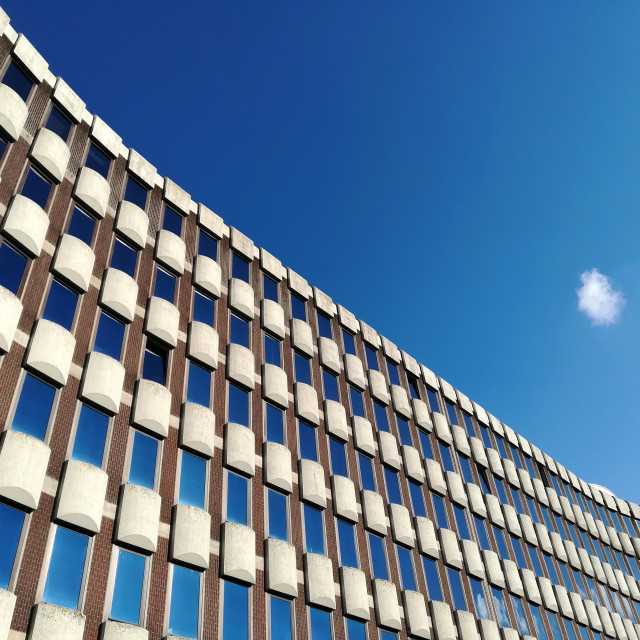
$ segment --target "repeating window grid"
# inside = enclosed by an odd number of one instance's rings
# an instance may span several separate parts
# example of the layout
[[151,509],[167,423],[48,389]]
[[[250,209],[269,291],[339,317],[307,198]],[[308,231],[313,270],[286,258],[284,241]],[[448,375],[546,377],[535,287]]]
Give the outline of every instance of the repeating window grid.
[[22,297],[23,290],[32,260],[21,250],[0,235],[0,285],[6,288],[16,295],[18,298]]
[[8,415],[7,424],[13,429],[33,436],[48,444],[51,437],[52,428],[55,422],[60,394],[58,389],[49,383],[36,376],[22,369],[18,381],[11,408]]

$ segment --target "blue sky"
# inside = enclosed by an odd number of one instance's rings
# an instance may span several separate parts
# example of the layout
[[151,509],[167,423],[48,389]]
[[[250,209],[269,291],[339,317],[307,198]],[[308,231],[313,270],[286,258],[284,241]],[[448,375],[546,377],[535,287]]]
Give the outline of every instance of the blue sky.
[[[640,289],[640,4],[593,1],[483,2],[454,0],[318,2],[129,2],[91,3],[66,0],[64,13],[53,2],[6,0],[2,3],[17,31],[24,31],[52,66],[105,121],[168,176],[328,294],[585,479],[608,486],[622,497],[640,501],[636,470],[639,441],[636,412],[640,367],[639,297]],[[607,275],[628,300],[617,321],[597,327],[578,309],[579,274],[594,268]]]

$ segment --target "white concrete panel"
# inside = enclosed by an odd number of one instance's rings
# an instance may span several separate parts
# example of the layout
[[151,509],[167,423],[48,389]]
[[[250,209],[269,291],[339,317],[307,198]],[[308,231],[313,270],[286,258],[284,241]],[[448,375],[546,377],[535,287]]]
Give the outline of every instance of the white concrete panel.
[[91,127],[90,136],[100,144],[111,156],[116,157],[118,156],[122,145],[122,138],[98,116],[95,114]]
[[574,615],[573,611],[567,591],[565,587],[560,585],[555,584],[554,587],[555,594],[557,603],[558,603],[560,614],[566,618],[573,619]]
[[476,463],[482,467],[487,468],[489,465],[486,453],[486,450],[481,440],[475,437],[470,437],[469,440],[471,451],[472,456]]
[[181,212],[188,215],[190,211],[191,198],[189,193],[188,193],[174,182],[168,178],[164,178],[164,199]]
[[101,635],[99,636],[101,640],[148,640],[148,630],[142,627],[133,624],[117,622],[112,620],[108,620],[102,624]]
[[500,640],[500,636],[499,629],[496,623],[492,620],[484,619],[478,620],[482,640]]
[[485,502],[487,506],[488,519],[495,525],[501,528],[505,528],[505,522],[500,503],[498,499],[491,494],[484,494]]
[[579,594],[571,591],[568,595],[572,606],[574,615],[573,616],[579,624],[585,625],[585,626],[589,624],[589,620],[584,606],[583,601]]
[[408,445],[402,445],[402,455],[404,463],[405,475],[410,479],[420,484],[424,483],[425,479],[425,474],[421,459],[421,454],[415,447]]
[[378,626],[385,628],[396,630],[400,630],[402,625],[401,618],[401,611],[398,602],[396,586],[394,583],[386,580],[374,579],[372,582],[376,618]]
[[549,536],[549,532],[546,527],[540,523],[535,524],[536,535],[540,547],[545,553],[549,554],[553,554],[553,546],[551,540]]
[[7,289],[0,285],[0,352],[8,352],[12,345],[23,307],[20,299]]
[[216,214],[201,203],[198,203],[198,208],[197,219],[198,225],[205,229],[217,238],[222,238],[225,232],[226,226],[221,217]]
[[543,603],[546,608],[557,613],[558,609],[558,606],[552,584],[549,579],[543,577],[539,577],[537,579]]
[[263,446],[263,479],[264,483],[287,493],[291,493],[293,489],[293,485],[291,463],[291,453],[289,449],[283,445],[272,442],[265,442]]
[[242,255],[249,260],[252,261],[254,257],[254,244],[252,240],[244,234],[234,227],[230,227],[230,248],[234,251]]
[[425,458],[424,462],[426,473],[427,483],[431,490],[443,496],[446,494],[447,490],[442,468],[438,462],[432,459]]
[[366,387],[366,380],[363,366],[361,360],[356,356],[352,354],[345,354],[344,358],[345,376],[348,382],[355,387],[363,391]]
[[411,516],[408,509],[402,505],[392,503],[388,505],[389,511],[392,535],[394,541],[408,547],[413,547],[415,543],[415,534],[412,527]]
[[180,314],[178,308],[169,302],[161,298],[153,296],[148,300],[145,318],[145,331],[167,345],[174,349],[177,344]]
[[383,336],[379,336],[382,342],[382,346],[383,350],[385,356],[395,364],[399,364],[401,361],[401,356],[400,351],[396,345],[387,338]]
[[303,502],[307,502],[323,509],[326,508],[326,493],[325,474],[324,469],[320,463],[311,460],[303,459],[298,461],[299,469],[299,479],[300,497]]
[[278,282],[282,280],[285,274],[285,270],[282,265],[281,261],[263,248],[259,248],[260,264],[260,268],[278,281]]
[[57,77],[52,95],[52,100],[58,104],[71,118],[76,123],[81,122],[86,105],[61,77]]
[[49,225],[49,217],[41,207],[33,201],[25,196],[17,194],[12,198],[2,221],[2,231],[4,235],[15,242],[19,247],[23,249],[31,256],[36,257],[40,255]]
[[227,347],[226,374],[228,379],[235,382],[249,389],[254,389],[255,385],[255,361],[254,354],[247,348],[238,344],[230,343]]
[[341,363],[339,349],[337,343],[330,339],[325,337],[318,337],[318,347],[320,364],[328,370],[337,375],[341,372]]
[[353,313],[349,311],[341,305],[337,305],[338,317],[340,324],[345,327],[353,333],[357,334],[360,330],[359,322],[358,321]]
[[373,434],[373,429],[370,422],[364,418],[357,416],[353,416],[353,431],[355,447],[369,456],[375,456],[375,442]]
[[98,352],[90,352],[87,357],[83,373],[79,394],[82,399],[100,408],[113,415],[119,411],[125,375],[125,369],[122,364],[109,356]]
[[433,418],[435,434],[440,440],[448,444],[452,444],[453,440],[450,427],[447,420],[446,416],[444,414],[437,412],[433,412]]
[[468,504],[467,496],[464,489],[462,477],[457,473],[450,471],[446,471],[445,475],[448,488],[449,499],[455,504],[462,507],[466,507]]
[[416,516],[414,520],[415,524],[417,538],[418,548],[421,553],[430,557],[435,558],[439,557],[440,553],[440,543],[436,535],[433,522],[427,518],[419,516]]
[[196,321],[192,321],[189,326],[187,345],[187,356],[210,369],[216,369],[218,365],[219,339],[217,331],[211,325]]
[[330,609],[336,608],[332,561],[329,557],[322,555],[310,553],[304,554],[304,569],[306,600],[308,604]]
[[465,485],[469,501],[469,505],[472,512],[479,517],[486,518],[487,514],[486,506],[484,502],[483,493],[478,485],[471,483],[466,483]]
[[127,170],[148,188],[153,188],[155,185],[157,174],[157,168],[147,160],[139,153],[135,150],[131,148],[129,151],[127,163]]
[[199,404],[187,402],[183,404],[181,415],[179,440],[180,446],[194,451],[208,458],[213,457],[215,449],[215,414],[210,409]]
[[293,348],[310,357],[313,357],[313,342],[312,331],[310,325],[300,319],[294,318],[291,321],[291,343]]
[[233,522],[224,522],[221,528],[221,546],[220,573],[222,577],[235,579],[244,583],[255,584],[256,580],[256,551],[255,532],[248,527]]
[[383,374],[379,371],[369,369],[368,372],[370,395],[376,400],[386,406],[390,401],[390,397],[386,381]]
[[341,595],[343,611],[345,615],[362,620],[370,620],[369,600],[369,596],[367,592],[367,580],[364,572],[355,568],[347,567],[340,567],[340,573]]
[[378,438],[380,457],[382,462],[389,467],[395,470],[400,470],[402,463],[397,441],[394,435],[389,432],[383,431],[378,431]]
[[443,396],[448,400],[453,403],[457,402],[457,398],[453,386],[447,381],[440,377],[439,379],[442,392]]
[[285,333],[284,308],[273,300],[263,299],[261,302],[261,318],[262,328],[265,330],[281,339],[284,339]]
[[65,234],[60,237],[55,255],[54,256],[51,267],[52,272],[60,276],[85,293],[89,287],[95,260],[95,256],[91,248],[82,241],[74,236]]
[[315,306],[331,318],[335,317],[337,313],[337,306],[328,295],[320,290],[316,287],[312,287],[313,291],[313,295]]
[[55,183],[59,183],[63,180],[68,164],[70,156],[70,150],[65,141],[52,131],[48,129],[39,129],[34,138],[29,154],[34,163],[38,165],[48,175],[53,179]]
[[326,432],[343,442],[349,441],[349,431],[347,422],[346,411],[344,407],[341,403],[331,400],[324,400],[325,428]]
[[290,268],[287,268],[289,286],[293,291],[301,296],[305,300],[309,299],[312,292],[311,288],[306,280]]
[[253,319],[255,311],[254,304],[254,292],[251,286],[245,281],[235,278],[231,278],[229,288],[228,306],[241,315],[249,319]]
[[255,475],[255,435],[252,430],[244,426],[234,423],[226,423],[224,431],[224,456],[223,461],[226,466],[241,473],[252,476]]
[[524,597],[524,589],[518,568],[515,562],[511,560],[504,560],[502,561],[507,590],[512,594],[520,597]]
[[395,411],[407,420],[411,418],[412,412],[407,393],[402,387],[392,384],[390,387],[393,407]]
[[437,391],[439,388],[439,383],[437,377],[432,371],[425,366],[421,365],[422,378],[427,385],[433,389]]
[[152,553],[157,550],[157,542],[160,518],[161,499],[159,494],[147,488],[131,484],[126,484],[121,487],[115,533],[115,541]]
[[480,550],[477,544],[471,540],[461,540],[461,546],[464,563],[467,571],[473,577],[483,580],[486,578],[486,574],[483,562],[480,554]]
[[402,590],[402,598],[404,609],[405,622],[409,636],[416,638],[422,638],[426,639],[430,638],[430,620],[428,615],[424,596],[416,591]]
[[194,259],[193,273],[192,278],[194,286],[202,290],[215,298],[219,298],[222,290],[221,275],[221,269],[219,264],[207,256],[201,255],[196,255]]
[[4,589],[0,589],[0,640],[8,640],[12,620],[16,602],[16,595]]
[[531,517],[525,514],[520,514],[520,520],[522,535],[525,541],[529,544],[536,546],[538,546],[538,541],[535,530],[534,524]]
[[85,626],[85,615],[77,611],[47,603],[41,602],[35,605],[30,624],[27,640],[82,640]]
[[457,633],[452,614],[451,608],[444,602],[433,600],[429,602],[429,609],[431,613],[431,619],[435,640],[457,640]]
[[318,403],[318,398],[316,390],[311,386],[300,382],[294,384],[295,411],[297,416],[313,425],[318,425],[320,417]]
[[509,504],[503,504],[502,507],[505,519],[506,527],[509,532],[517,537],[522,537],[522,531],[516,510]]
[[211,529],[211,516],[205,511],[194,506],[179,504],[174,506],[171,536],[171,557],[173,561],[184,563],[200,569],[209,569],[209,564]]
[[28,109],[25,103],[15,91],[6,85],[0,83],[0,127],[12,141],[17,140],[20,136],[28,115]]
[[25,363],[26,367],[36,371],[59,385],[66,385],[75,347],[75,339],[71,333],[59,325],[44,319],[40,319],[36,323],[31,335],[30,343],[27,348]]
[[458,539],[456,533],[450,529],[440,528],[438,531],[440,539],[443,561],[448,565],[461,570],[463,562]]
[[589,626],[595,630],[600,632],[603,628],[602,622],[598,613],[597,607],[593,601],[589,600],[582,600],[589,620]]
[[83,167],[79,170],[73,192],[73,197],[101,218],[105,217],[107,210],[110,191],[110,186],[106,179],[100,174],[94,170],[87,167]]
[[489,464],[490,469],[495,476],[499,478],[504,478],[505,475],[501,460],[500,455],[495,449],[491,448],[487,448],[486,453]]
[[269,364],[262,364],[262,392],[263,398],[282,408],[288,408],[289,402],[289,398],[287,374],[282,368]]
[[461,453],[468,457],[472,456],[471,455],[471,451],[469,443],[469,439],[467,434],[464,428],[456,425],[454,425],[451,429],[453,439],[454,447]]
[[487,575],[488,582],[493,586],[499,588],[505,588],[506,585],[503,570],[498,556],[495,552],[488,550],[482,550],[482,555]]
[[387,532],[387,523],[383,499],[381,495],[375,492],[367,490],[361,490],[361,503],[365,528],[385,536]]
[[268,537],[265,541],[265,589],[270,592],[283,595],[289,597],[297,597],[298,593],[298,587],[296,561],[296,548],[290,543]]
[[538,605],[542,604],[542,600],[535,574],[530,569],[521,569],[521,576],[527,600]]
[[172,272],[181,275],[184,273],[186,250],[185,244],[181,237],[165,229],[161,229],[157,232],[154,255],[155,260],[167,268]]
[[105,307],[121,318],[131,323],[135,317],[138,294],[138,284],[133,278],[123,271],[113,268],[107,268],[104,273],[99,301],[101,306]]
[[411,403],[413,410],[413,414],[416,425],[421,428],[430,432],[433,427],[429,411],[425,402],[417,398],[412,398]]
[[150,380],[141,379],[137,383],[131,417],[132,423],[164,438],[168,435],[171,404],[171,394],[166,387]]
[[335,515],[343,518],[351,522],[358,522],[358,505],[356,499],[354,483],[349,478],[342,476],[332,476],[331,480],[333,508]]

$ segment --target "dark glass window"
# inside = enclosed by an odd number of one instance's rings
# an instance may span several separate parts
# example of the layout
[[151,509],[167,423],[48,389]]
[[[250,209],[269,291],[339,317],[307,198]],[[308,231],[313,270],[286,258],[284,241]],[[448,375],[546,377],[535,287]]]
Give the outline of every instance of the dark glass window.
[[193,639],[197,638],[198,627],[199,607],[200,573],[177,565],[173,565],[173,572],[169,624],[169,633],[180,637]]
[[448,578],[450,585],[455,608],[459,610],[466,610],[466,604],[465,602],[460,573],[454,569],[448,568],[447,570]]
[[422,430],[418,430],[419,438],[422,451],[424,457],[427,458],[433,459],[433,454],[430,437],[428,433]]
[[198,255],[203,255],[215,261],[217,260],[217,240],[213,237],[201,229],[199,230],[198,251]]
[[16,63],[12,61],[7,69],[3,78],[2,83],[14,90],[25,103],[29,95],[34,84],[32,80],[27,75]]
[[522,542],[518,537],[511,536],[512,545],[514,552],[515,557],[518,567],[522,569],[527,568],[526,562],[522,546]]
[[267,440],[273,442],[280,444],[284,444],[284,411],[268,403],[266,405],[266,418]]
[[502,504],[508,504],[506,492],[503,481],[495,476],[494,479],[499,499]]
[[228,420],[227,421],[249,427],[249,402],[250,396],[249,392],[232,384],[229,384]]
[[531,478],[537,478],[537,474],[536,474],[532,459],[528,456],[524,456],[527,469]]
[[459,455],[458,458],[462,471],[463,478],[465,482],[469,483],[473,483],[474,481],[472,473],[469,459],[465,456]]
[[398,634],[380,630],[380,640],[397,640],[397,635]]
[[490,487],[487,474],[485,470],[480,468],[477,468],[478,475],[480,480],[480,484],[481,488],[484,493],[491,493],[491,487]]
[[400,546],[396,546],[397,551],[400,571],[401,584],[403,589],[415,591],[416,590],[416,586],[413,568],[413,564],[410,550]]
[[398,369],[396,364],[391,362],[392,361],[387,360],[387,365],[390,383],[391,384],[400,385],[400,381]]
[[362,393],[353,387],[349,387],[351,403],[352,411],[352,415],[355,416],[364,417],[364,408],[362,396]]
[[499,436],[496,435],[495,437],[498,451],[500,455],[501,458],[505,458],[507,457],[503,439]]
[[0,136],[0,157],[1,159],[7,147],[7,142],[3,139]]
[[323,377],[324,395],[326,399],[335,401],[339,402],[338,380],[336,376],[329,372],[324,369],[322,373]]
[[492,448],[493,444],[490,437],[489,431],[487,427],[481,424],[479,424],[480,428],[480,431],[484,445],[488,448]]
[[369,546],[370,550],[372,567],[372,573],[375,578],[386,580],[388,579],[388,574],[384,544],[385,545],[384,539],[372,533],[368,533]]
[[293,318],[302,320],[306,322],[306,306],[305,301],[303,298],[292,292],[291,295],[291,313]]
[[298,420],[298,427],[300,446],[300,457],[303,459],[308,459],[317,461],[317,448],[315,428],[304,422]]
[[248,322],[232,313],[230,315],[230,342],[249,348],[249,322]]
[[503,531],[495,527],[494,526],[493,530],[496,541],[498,553],[502,559],[510,559]]
[[43,598],[42,601],[77,610],[88,545],[88,537],[79,533],[58,526],[56,530]]
[[94,346],[94,351],[105,354],[119,361],[121,356],[125,328],[124,324],[116,320],[106,313],[102,312],[100,314]]
[[453,508],[456,524],[458,532],[460,539],[471,539],[470,536],[464,509],[461,508],[454,505]]
[[529,545],[526,545],[531,564],[534,572],[537,577],[544,577],[544,576],[537,552],[535,548]]
[[389,431],[388,416],[386,407],[374,401],[374,411],[377,429],[381,431]]
[[329,438],[329,444],[331,459],[331,470],[333,475],[336,475],[348,477],[346,457],[345,447],[344,444],[338,441],[333,438]]
[[111,164],[111,158],[101,149],[94,143],[92,142],[89,149],[85,163],[85,166],[97,172],[105,178],[107,178]]
[[296,352],[294,355],[295,377],[295,381],[304,383],[310,385],[311,383],[311,375],[310,360],[307,358]]
[[72,214],[67,233],[81,240],[87,245],[91,245],[91,243],[96,223],[94,218],[77,207],[75,207]]
[[223,581],[223,625],[222,640],[248,640],[249,636],[249,588],[233,582]]
[[464,425],[468,435],[471,437],[475,437],[475,433],[471,416],[463,412],[462,414],[463,416]]
[[27,176],[21,191],[21,194],[30,199],[44,209],[46,205],[51,189],[51,183],[40,174],[35,169],[31,168]]
[[55,388],[26,373],[12,425],[13,429],[33,436],[39,439],[44,440],[52,409],[55,392]]
[[417,484],[413,482],[409,481],[409,486],[413,510],[415,516],[426,517],[426,513],[422,489],[421,485]]
[[211,396],[211,372],[189,361],[188,366],[188,374],[187,401],[209,407]]
[[319,336],[331,339],[333,338],[331,324],[331,319],[327,316],[319,311],[317,313],[318,324],[318,328]]
[[558,584],[558,577],[551,556],[543,553],[543,556],[549,578],[550,581],[554,584]]
[[324,541],[324,532],[322,511],[306,504],[303,506],[304,514],[305,540],[306,548],[306,552],[321,554],[325,554]]
[[114,244],[110,267],[120,270],[134,278],[138,253],[138,252],[120,240],[116,238]]
[[156,277],[153,295],[163,299],[173,304],[175,296],[176,284],[176,277],[163,269],[156,266]]
[[278,302],[278,283],[276,280],[265,274],[263,274],[263,290],[264,298],[273,301]]
[[267,490],[268,498],[268,537],[286,541],[288,540],[287,496],[278,492],[271,489]]
[[314,607],[310,607],[310,616],[311,640],[332,640],[331,629],[331,613]]
[[441,443],[440,442],[439,448],[442,460],[443,468],[447,471],[454,471],[452,456],[450,447]]
[[384,471],[388,497],[388,502],[396,504],[402,504],[398,474],[398,473],[391,470],[385,467]]
[[270,637],[274,640],[291,640],[292,636],[291,601],[278,598],[273,596],[269,596],[270,610],[270,627],[271,633]]
[[44,318],[60,325],[69,331],[72,325],[78,300],[78,294],[72,291],[56,280],[52,280],[43,315]]
[[345,329],[343,329],[342,332],[344,348],[344,353],[349,354],[356,355],[355,340],[354,335]]
[[12,248],[9,244],[3,241],[0,245],[0,285],[4,287],[13,293],[17,294],[24,272],[27,262],[27,258],[17,251]]
[[215,304],[214,300],[194,290],[193,320],[196,321],[201,322],[209,326],[214,326]]
[[0,549],[2,549],[2,553],[0,553],[0,589],[8,589],[9,583],[15,562],[19,542],[24,524],[25,516],[23,512],[0,503]]
[[366,640],[367,637],[366,632],[366,627],[364,623],[351,619],[346,619],[347,626],[347,630],[348,640]]
[[148,189],[134,179],[130,176],[128,176],[124,197],[124,200],[135,204],[143,210],[146,208]]
[[469,579],[472,595],[477,617],[480,619],[489,619],[489,614],[486,599],[481,581],[471,578]]
[[365,352],[367,361],[367,365],[368,369],[373,370],[379,370],[377,355],[377,351],[371,347],[365,344]]
[[249,501],[248,497],[249,493],[249,482],[247,478],[229,471],[227,473],[227,503],[226,520],[232,522],[247,526],[249,523]]
[[548,640],[548,638],[545,627],[543,621],[541,612],[539,606],[529,603],[532,618],[534,622],[535,630],[535,634],[539,640]]
[[540,523],[540,520],[538,514],[537,509],[536,509],[532,499],[528,498],[526,498],[527,505],[528,509],[528,512],[534,523]]
[[250,262],[236,253],[232,253],[232,277],[243,281],[249,283],[250,275]]
[[129,483],[145,487],[150,489],[154,489],[158,446],[158,440],[152,437],[135,430],[129,475]]
[[360,472],[361,485],[362,489],[367,490],[375,491],[375,484],[372,466],[372,460],[360,452],[358,456]]
[[418,379],[408,374],[407,374],[409,386],[410,394],[413,399],[420,399],[420,391],[419,386]]
[[561,633],[556,615],[548,611],[547,610],[547,615],[548,619],[552,632],[552,636],[554,639],[559,639],[563,637]]
[[116,620],[139,625],[145,566],[145,557],[120,548],[118,556],[115,583],[111,608],[110,618]]
[[166,381],[168,366],[168,350],[156,343],[148,339],[147,341],[144,355],[143,370],[143,378],[156,382],[162,385],[166,385]]
[[337,524],[341,566],[358,568],[358,561],[356,548],[355,527],[351,524],[338,518]]
[[109,422],[108,416],[95,410],[88,406],[83,404],[81,408],[77,426],[72,455],[72,459],[77,460],[91,464],[97,467],[101,467],[104,455],[104,451]]
[[523,468],[520,456],[520,453],[518,449],[512,445],[510,445],[510,448],[513,460],[517,468]]
[[443,601],[442,592],[437,567],[436,561],[426,557],[423,557],[423,564],[426,580],[428,593],[430,600]]
[[205,509],[206,468],[206,460],[197,456],[182,451],[179,503]]
[[437,495],[432,494],[432,498],[437,522],[437,526],[441,528],[449,528],[445,505],[443,498]]
[[458,420],[455,405],[447,401],[446,404],[447,412],[451,425],[458,425]]
[[277,366],[281,366],[281,345],[280,341],[265,333],[264,335],[265,353],[265,363]]
[[[492,592],[494,604],[496,611],[499,626],[504,627],[511,627],[504,599],[504,595],[503,591],[492,587]],[[557,636],[558,639],[562,636]]]
[[183,220],[183,216],[166,204],[165,208],[162,228],[181,237]]
[[511,493],[515,508],[517,512],[521,514],[526,514],[520,496],[519,491],[512,487],[511,488]]
[[427,395],[430,407],[432,412],[439,412],[440,410],[438,398],[437,393],[428,387],[427,388]]
[[396,417],[400,439],[402,444],[411,446],[413,445],[409,424],[406,420],[397,415]]
[[491,550],[487,533],[486,528],[485,520],[474,516],[474,517],[480,548],[484,550]]

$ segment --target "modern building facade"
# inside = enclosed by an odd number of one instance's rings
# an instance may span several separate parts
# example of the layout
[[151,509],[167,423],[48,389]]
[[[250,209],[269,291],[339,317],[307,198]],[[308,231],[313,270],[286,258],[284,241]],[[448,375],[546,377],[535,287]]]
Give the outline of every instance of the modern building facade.
[[94,115],[0,11],[0,640],[159,640],[164,637],[209,640],[371,639],[498,640],[637,640],[640,633],[640,508],[582,480],[305,280],[168,179]]

